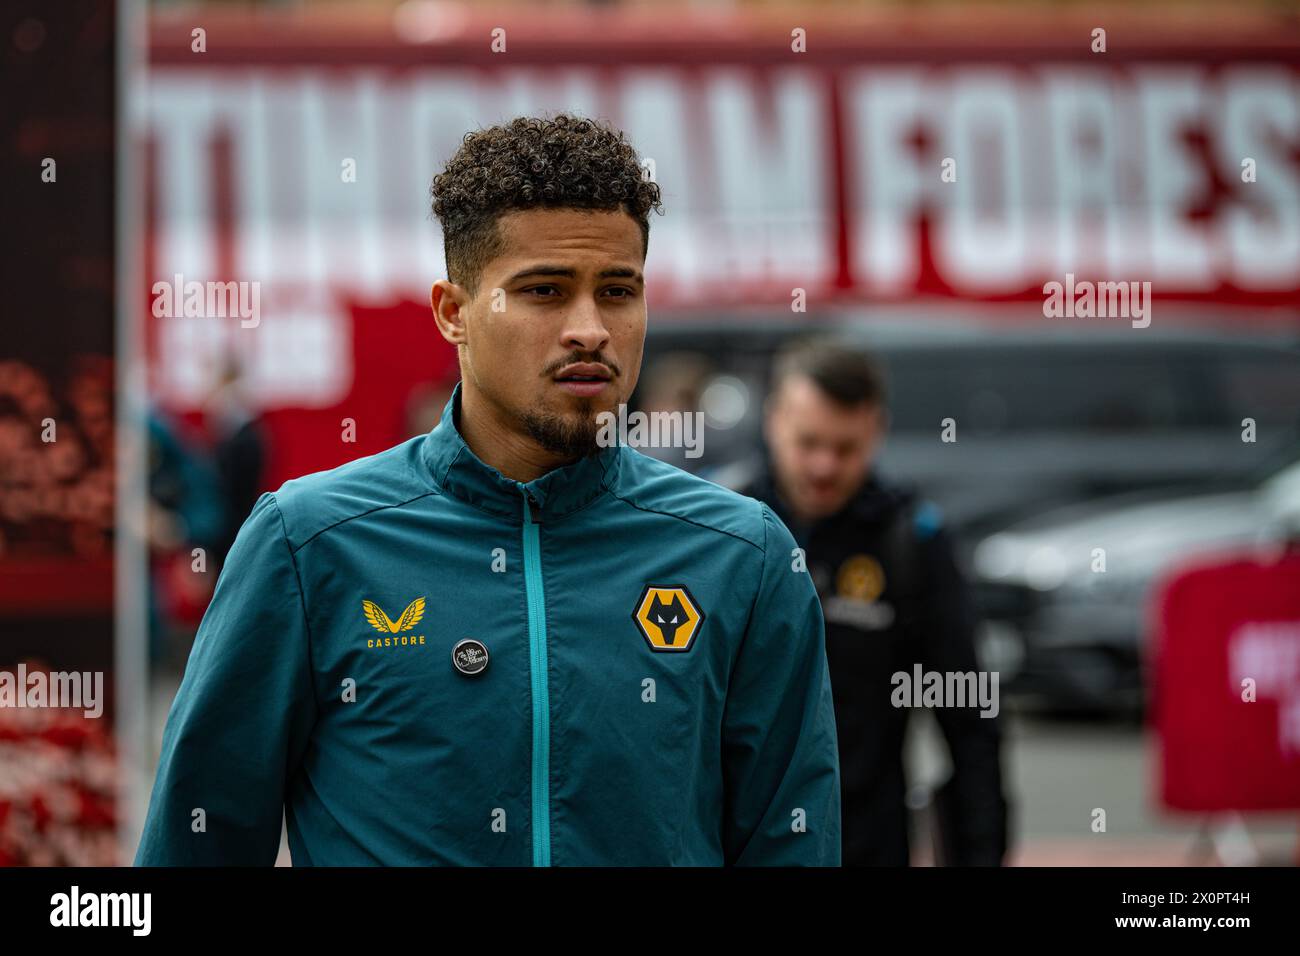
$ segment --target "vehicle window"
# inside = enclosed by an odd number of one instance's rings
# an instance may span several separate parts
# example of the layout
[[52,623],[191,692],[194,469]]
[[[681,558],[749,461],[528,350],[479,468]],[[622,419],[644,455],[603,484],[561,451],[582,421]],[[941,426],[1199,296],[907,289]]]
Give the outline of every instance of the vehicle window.
[[990,436],[1038,430],[1124,433],[1190,425],[1192,405],[1179,363],[1148,356],[1136,357],[1080,349],[1055,354],[1034,350],[999,352],[972,349],[959,359],[951,354],[899,355],[887,362],[896,430],[933,430],[948,416],[966,425],[967,434]]
[[1245,417],[1254,418],[1258,425],[1279,425],[1300,426],[1300,354],[1280,353],[1234,358],[1217,365],[1211,374],[1217,382],[1221,402],[1219,413],[1223,424],[1238,426]]

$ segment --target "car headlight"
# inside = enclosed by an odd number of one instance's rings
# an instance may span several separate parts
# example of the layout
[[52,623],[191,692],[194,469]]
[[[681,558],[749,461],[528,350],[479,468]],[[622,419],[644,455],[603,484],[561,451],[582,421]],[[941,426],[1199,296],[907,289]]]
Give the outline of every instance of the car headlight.
[[981,577],[990,580],[999,580],[1009,577],[1018,571],[1020,563],[1018,559],[1022,549],[1014,543],[1010,536],[1005,534],[996,534],[979,543],[973,554],[973,562],[976,573]]
[[1068,569],[1068,559],[1060,548],[1053,546],[1042,546],[1031,552],[1026,558],[1023,574],[1026,583],[1037,591],[1050,591],[1059,588],[1066,582]]

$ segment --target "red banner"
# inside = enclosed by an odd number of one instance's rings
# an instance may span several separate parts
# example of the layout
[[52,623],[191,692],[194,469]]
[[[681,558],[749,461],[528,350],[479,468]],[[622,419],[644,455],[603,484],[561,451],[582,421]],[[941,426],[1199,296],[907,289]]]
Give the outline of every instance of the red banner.
[[1154,680],[1155,720],[1162,742],[1160,800],[1171,809],[1201,811],[1300,809],[1300,553],[1269,564],[1250,557],[1206,561],[1171,578],[1159,598]]
[[[230,356],[240,361],[260,409],[314,409],[323,428],[340,430],[343,409],[371,408],[393,396],[361,390],[359,349],[382,352],[389,364],[416,350],[439,368],[450,356],[417,311],[444,270],[440,231],[428,208],[429,183],[468,131],[520,115],[569,110],[603,118],[625,130],[664,192],[664,216],[654,216],[647,272],[652,316],[661,322],[680,310],[762,308],[776,316],[853,304],[926,303],[1002,302],[1008,318],[1062,324],[1044,304],[1053,288],[1125,283],[1157,303],[1157,324],[1176,321],[1182,303],[1203,303],[1225,321],[1296,321],[1300,290],[1300,46],[1291,27],[1231,20],[1153,31],[1115,23],[1100,38],[1085,20],[962,20],[914,31],[904,21],[759,19],[691,21],[674,30],[582,11],[580,20],[505,14],[491,22],[460,14],[305,25],[204,15],[155,23],[146,125],[149,193],[147,272],[153,318],[153,391],[166,406],[187,411],[204,403]],[[282,431],[276,445],[318,449],[289,457],[280,478],[391,444],[406,434],[375,422],[358,429],[358,448],[313,444]],[[202,303],[213,283],[234,283],[243,297],[215,317]],[[383,324],[372,350],[357,309]]]

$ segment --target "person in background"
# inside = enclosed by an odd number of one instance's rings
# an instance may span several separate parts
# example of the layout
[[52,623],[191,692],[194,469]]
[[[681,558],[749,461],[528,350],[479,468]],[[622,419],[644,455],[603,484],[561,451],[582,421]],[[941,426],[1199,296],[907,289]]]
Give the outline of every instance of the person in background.
[[[950,539],[935,508],[909,489],[889,484],[878,475],[874,463],[886,432],[888,417],[884,379],[872,357],[828,340],[798,340],[778,353],[763,424],[768,456],[731,475],[731,487],[769,504],[793,532],[822,601],[842,769],[843,865],[908,865],[909,847],[903,751],[908,709],[892,705],[893,675],[921,664],[924,671],[976,673],[975,634],[977,621],[971,593],[957,566]],[[934,709],[952,756],[953,775],[936,797],[942,862],[954,865],[1000,865],[1006,850],[1006,802],[1003,795],[998,722],[975,707]]]
[[148,455],[148,502],[146,532],[150,555],[149,645],[152,664],[168,664],[182,641],[187,611],[205,605],[211,594],[212,577],[191,572],[193,548],[215,552],[228,521],[218,471],[202,446],[181,422],[159,409],[151,409],[147,419]]
[[219,567],[232,546],[238,531],[262,492],[267,455],[264,427],[245,390],[244,379],[238,364],[232,359],[226,366],[219,382],[210,397],[206,408],[208,427],[212,440],[212,457],[218,475],[226,518],[216,548],[216,562]]

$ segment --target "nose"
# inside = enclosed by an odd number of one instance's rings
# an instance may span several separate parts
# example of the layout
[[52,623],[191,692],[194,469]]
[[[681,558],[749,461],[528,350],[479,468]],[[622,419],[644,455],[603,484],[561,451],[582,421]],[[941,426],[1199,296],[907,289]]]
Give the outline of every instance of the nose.
[[594,299],[583,296],[576,301],[574,307],[567,313],[561,344],[567,349],[594,353],[604,348],[609,343],[609,331],[604,322],[599,308]]
[[823,482],[835,477],[839,469],[837,460],[833,452],[827,449],[820,449],[810,454],[807,461],[809,477],[818,482]]

